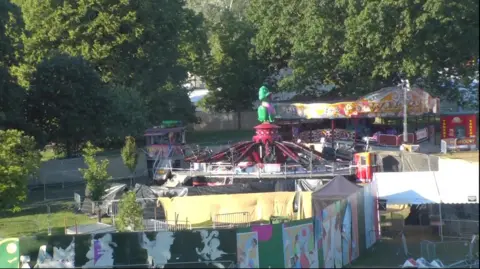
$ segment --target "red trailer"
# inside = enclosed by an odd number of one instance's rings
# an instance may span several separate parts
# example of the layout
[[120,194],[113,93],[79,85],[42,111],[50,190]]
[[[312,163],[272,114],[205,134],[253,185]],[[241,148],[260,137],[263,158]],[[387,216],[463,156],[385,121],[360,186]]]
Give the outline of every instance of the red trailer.
[[478,112],[454,112],[450,113],[445,113],[440,116],[441,130],[441,139],[447,141],[449,145],[453,145],[458,149],[472,149],[476,148],[477,138],[477,122]]

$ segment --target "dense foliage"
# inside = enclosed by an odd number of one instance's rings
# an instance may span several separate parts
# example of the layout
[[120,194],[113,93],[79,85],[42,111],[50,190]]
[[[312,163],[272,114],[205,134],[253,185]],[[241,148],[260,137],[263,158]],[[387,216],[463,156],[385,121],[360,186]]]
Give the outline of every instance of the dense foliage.
[[[202,78],[210,91],[200,104],[206,109],[219,112],[252,109],[259,86],[268,81],[271,90],[285,90],[318,95],[317,85],[335,85],[335,89],[327,93],[333,97],[358,96],[397,83],[400,77],[405,77],[436,95],[456,102],[465,107],[478,107],[479,21],[479,1],[475,0],[264,0],[147,0],[138,1],[114,0],[105,1],[83,0],[0,0],[0,128],[21,130],[36,139],[37,145],[51,144],[73,156],[87,140],[103,147],[121,143],[125,136],[140,136],[143,130],[164,120],[196,121],[195,108],[190,101],[187,87],[190,74]],[[288,68],[292,74],[282,79],[270,79]]]
[[36,147],[34,137],[26,136],[23,132],[16,130],[8,130],[6,131],[0,130],[0,209],[4,209],[15,210],[19,209],[19,205],[27,199],[27,185],[30,177],[35,175],[40,163],[40,155]]
[[143,222],[143,209],[141,205],[137,200],[136,193],[133,191],[129,191],[124,193],[119,203],[118,208],[118,215],[116,217],[115,225],[119,232],[130,231],[142,231],[144,227]]
[[399,76],[405,76],[417,83],[426,85],[437,94],[442,95],[446,94],[445,79],[451,80],[451,75],[467,77],[472,73],[467,68],[473,59],[476,70],[479,51],[479,2],[475,0],[456,1],[442,0],[376,0],[372,1],[360,0],[349,1],[341,0],[302,0],[298,1],[278,0],[250,0],[249,18],[258,29],[254,42],[257,52],[267,57],[276,68],[288,66],[293,68],[293,76],[283,82],[283,86],[300,88],[304,85],[318,81],[322,83],[334,83],[337,87],[336,94],[342,96],[360,95],[374,90],[386,85],[392,85]]
[[80,168],[79,170],[83,177],[86,183],[86,196],[96,203],[97,211],[98,209],[98,222],[101,222],[101,217],[100,202],[105,194],[105,190],[109,188],[109,181],[113,178],[109,176],[107,170],[109,163],[109,159],[97,160],[97,154],[103,151],[102,149],[95,146],[88,140],[83,149],[83,154],[82,154],[86,167],[87,168]]

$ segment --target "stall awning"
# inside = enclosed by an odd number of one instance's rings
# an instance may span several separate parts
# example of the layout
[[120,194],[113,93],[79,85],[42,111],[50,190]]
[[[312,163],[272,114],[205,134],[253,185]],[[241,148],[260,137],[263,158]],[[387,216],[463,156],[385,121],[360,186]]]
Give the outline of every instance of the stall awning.
[[381,173],[375,173],[374,178],[377,182],[378,198],[386,200],[387,204],[420,204],[439,203],[440,199],[433,174],[435,172],[385,172]]
[[427,172],[395,172],[375,173],[373,177],[377,180],[378,192],[378,198],[387,200],[387,204],[420,204],[437,203],[454,204],[479,203],[479,180],[478,171],[474,174],[470,171],[460,171]]

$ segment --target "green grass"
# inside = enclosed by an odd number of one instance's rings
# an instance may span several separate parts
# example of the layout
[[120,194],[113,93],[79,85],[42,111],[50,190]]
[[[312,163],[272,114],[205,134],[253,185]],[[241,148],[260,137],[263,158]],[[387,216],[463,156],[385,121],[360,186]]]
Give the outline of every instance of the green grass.
[[[75,225],[89,224],[93,224],[97,222],[97,217],[90,217],[84,214],[75,214],[71,203],[67,203],[63,202],[51,207],[51,214],[47,214],[47,206],[37,206],[32,208],[28,208],[16,213],[3,213],[0,219],[0,237],[19,237],[35,235],[44,235],[48,234],[48,228],[51,227],[51,234],[64,234],[65,227],[71,227]],[[103,218],[102,223],[111,224],[111,218]]]

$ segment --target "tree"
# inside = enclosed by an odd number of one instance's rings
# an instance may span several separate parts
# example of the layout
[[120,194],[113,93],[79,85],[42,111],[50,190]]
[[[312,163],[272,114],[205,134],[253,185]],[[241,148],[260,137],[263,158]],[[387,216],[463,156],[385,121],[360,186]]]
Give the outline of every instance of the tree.
[[106,129],[106,137],[103,141],[115,143],[118,142],[123,142],[126,136],[132,136],[136,137],[142,134],[149,125],[148,112],[147,107],[144,100],[140,94],[136,89],[119,85],[109,85],[108,90],[109,94],[108,98],[111,106],[108,115],[108,121],[105,125]]
[[24,26],[21,9],[16,5],[7,0],[0,0],[0,67],[5,67],[10,68],[18,64],[22,60],[23,52],[22,33],[23,35]]
[[446,0],[425,0],[412,2],[407,0],[368,1],[364,0],[350,1],[339,0],[331,1],[316,1],[312,0],[290,1],[283,0],[275,1],[252,0],[248,11],[249,19],[258,27],[254,41],[257,53],[269,58],[274,65],[280,67],[288,66],[293,68],[293,75],[287,82],[287,86],[303,86],[318,80],[322,83],[332,83],[337,86],[336,93],[341,96],[361,95],[387,85],[392,85],[401,73],[418,84],[438,86],[445,83],[445,78],[451,75],[462,76],[468,73],[465,66],[470,59],[478,59],[478,1],[472,0],[458,2]]
[[126,138],[125,136],[125,144],[121,151],[121,154],[124,165],[130,170],[131,175],[131,179],[133,182],[133,175],[135,171],[138,161],[138,155],[137,148],[135,140],[135,138],[131,136],[127,136]]
[[97,203],[98,222],[101,222],[101,211],[100,204],[105,192],[109,185],[109,180],[112,178],[108,174],[107,170],[109,163],[108,159],[97,161],[96,157],[97,153],[104,151],[99,148],[94,146],[91,142],[88,141],[83,149],[83,157],[87,168],[80,168],[79,170],[86,182],[87,189],[90,199]]
[[11,129],[7,130],[0,130],[0,209],[6,209],[15,211],[20,210],[20,206],[21,202],[25,201],[27,197],[27,187],[29,178],[37,173],[40,163],[40,155],[36,147],[34,137],[26,136],[22,131]]
[[26,114],[27,120],[48,134],[51,141],[63,146],[68,156],[72,156],[83,142],[104,137],[109,117],[111,99],[97,72],[82,57],[72,57],[65,55],[59,55],[43,61],[38,65],[32,77],[26,99]]
[[22,57],[23,47],[21,38],[24,27],[20,8],[7,0],[0,0],[0,125],[9,128],[18,128],[23,122],[22,111],[23,107],[21,105],[25,92],[22,88],[18,86],[15,77],[11,75],[12,71],[19,63]]
[[129,191],[124,193],[118,207],[119,207],[119,212],[115,223],[116,227],[120,232],[129,231],[142,231],[144,227],[143,222],[143,209],[141,205],[136,200],[136,195],[134,191]]
[[[188,99],[187,92],[181,86],[187,78],[187,60],[192,54],[190,45],[197,30],[202,30],[196,24],[199,20],[191,20],[192,12],[185,8],[183,0],[107,1],[89,1],[23,0],[22,5],[24,19],[29,35],[24,38],[25,48],[25,62],[19,70],[18,75],[25,84],[40,59],[59,52],[71,55],[78,55],[91,62],[103,81],[129,87],[138,90],[148,109],[149,114],[147,118],[153,118],[155,123],[162,119],[162,114],[157,114],[155,108],[160,105],[153,101],[161,98],[165,85],[172,84],[180,97]],[[192,113],[191,109],[182,113]]]
[[210,55],[206,61],[206,67],[202,76],[207,86],[210,91],[202,102],[201,105],[210,110],[217,111],[231,111],[240,112],[247,109],[251,109],[257,96],[257,89],[265,80],[267,76],[267,64],[253,54],[253,47],[251,40],[255,33],[251,25],[246,21],[238,19],[233,13],[228,10],[223,10],[221,14],[221,20],[210,23],[209,32]]

